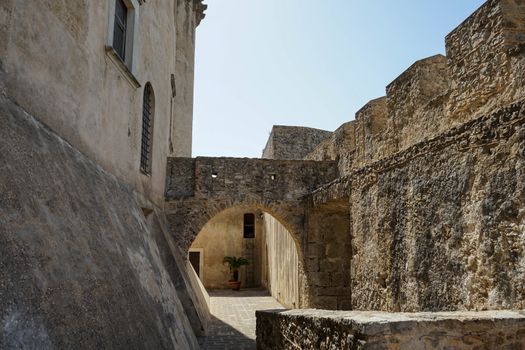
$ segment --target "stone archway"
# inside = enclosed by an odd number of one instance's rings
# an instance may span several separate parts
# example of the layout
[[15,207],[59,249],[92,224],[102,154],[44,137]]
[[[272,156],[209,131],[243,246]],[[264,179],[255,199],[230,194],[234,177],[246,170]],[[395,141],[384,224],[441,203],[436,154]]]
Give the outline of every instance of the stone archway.
[[[304,213],[305,204],[301,201],[293,202],[275,202],[270,204],[257,202],[253,197],[243,201],[221,200],[204,200],[186,199],[174,202],[170,202],[167,217],[171,235],[177,243],[182,256],[186,256],[190,248],[197,249],[205,248],[200,244],[192,246],[192,243],[202,241],[197,239],[199,235],[206,234],[211,230],[210,225],[216,230],[224,227],[224,223],[217,223],[217,219],[232,220],[225,217],[225,213],[234,212],[239,221],[238,226],[242,220],[241,213],[245,212],[264,213],[264,220],[268,217],[272,218],[287,231],[293,243],[296,266],[291,270],[296,271],[297,293],[292,303],[283,297],[280,301],[294,307],[306,306],[301,301],[300,289],[304,291],[306,287],[302,285],[306,280],[304,273],[304,256],[302,247],[305,234],[304,229],[305,218]],[[276,274],[275,270],[269,271],[268,261],[260,253],[256,263],[264,263],[264,266],[257,266],[263,270],[257,274],[257,283],[270,290],[269,286],[263,278],[264,272],[268,274]],[[215,252],[215,256],[211,259],[207,252],[203,255],[213,261],[215,265],[220,264],[222,257],[218,256],[219,252]],[[205,286],[215,289],[220,281],[212,281],[206,280]],[[216,249],[227,252],[220,243]],[[216,266],[211,269],[217,273],[221,266]],[[230,250],[240,254],[239,245],[236,250]],[[259,240],[257,249],[261,248]]]
[[[221,262],[225,256],[241,256],[250,260],[250,265],[241,268],[240,278],[243,288],[263,288],[268,290],[272,296],[288,308],[297,308],[300,304],[299,281],[304,281],[299,276],[303,266],[303,255],[299,248],[297,240],[298,234],[287,229],[290,225],[273,216],[271,211],[259,205],[245,205],[241,204],[224,209],[210,219],[201,229],[192,243],[190,250],[192,256],[199,255],[203,262],[200,277],[206,289],[212,290],[229,288],[227,282],[229,275],[228,268]],[[254,216],[254,226],[253,235],[245,236],[245,215]]]
[[330,309],[347,309],[351,306],[350,293],[350,258],[347,253],[350,249],[350,222],[348,204],[344,199],[340,202],[324,198],[332,204],[318,205],[319,197],[311,194],[320,193],[322,198],[326,197],[324,192],[318,190],[338,177],[337,163],[332,161],[308,161],[232,158],[169,158],[168,161],[165,211],[171,235],[181,251],[181,255],[185,256],[190,246],[207,222],[224,210],[238,206],[248,206],[269,213],[290,232],[296,245],[299,258],[299,308],[314,307]]

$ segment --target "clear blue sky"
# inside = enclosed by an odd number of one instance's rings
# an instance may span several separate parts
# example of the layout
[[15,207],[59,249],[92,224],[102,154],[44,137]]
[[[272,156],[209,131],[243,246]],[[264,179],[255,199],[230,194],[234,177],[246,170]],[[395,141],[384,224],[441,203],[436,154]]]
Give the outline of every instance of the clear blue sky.
[[355,112],[371,99],[385,95],[385,86],[418,59],[445,52],[444,37],[482,4],[483,0],[208,0],[207,16],[197,30],[193,147],[193,156],[218,156],[259,157],[269,135],[272,125],[300,125],[333,131],[343,123],[354,119]]

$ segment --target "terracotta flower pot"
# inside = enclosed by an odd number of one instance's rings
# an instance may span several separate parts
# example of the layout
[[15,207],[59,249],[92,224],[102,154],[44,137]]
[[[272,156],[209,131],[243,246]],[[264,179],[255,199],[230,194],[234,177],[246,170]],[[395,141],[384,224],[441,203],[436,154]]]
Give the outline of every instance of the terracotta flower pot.
[[228,281],[228,283],[231,289],[236,291],[240,290],[241,282],[239,281],[232,280]]

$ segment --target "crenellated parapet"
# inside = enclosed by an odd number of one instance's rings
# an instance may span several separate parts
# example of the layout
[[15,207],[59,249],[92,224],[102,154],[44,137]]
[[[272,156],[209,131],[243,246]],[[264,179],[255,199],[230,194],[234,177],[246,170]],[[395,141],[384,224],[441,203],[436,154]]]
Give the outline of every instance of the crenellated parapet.
[[386,88],[387,97],[388,125],[393,138],[394,146],[399,150],[403,149],[426,138],[436,135],[440,130],[440,125],[445,125],[442,115],[443,96],[447,94],[449,85],[446,67],[446,58],[440,54],[417,61],[391,83]]
[[339,171],[341,174],[345,174],[350,171],[354,165],[354,161],[356,157],[356,145],[355,134],[356,122],[352,121],[342,125],[336,130],[325,140],[317,145],[310,153],[305,156],[305,159],[321,161],[326,160],[338,160]]
[[447,118],[455,122],[464,122],[512,102],[524,96],[524,83],[525,71],[523,46],[525,42],[525,2],[509,0],[489,0],[446,37],[446,47],[448,62],[448,70],[451,82],[451,93],[446,112]]
[[[321,143],[306,158],[339,160],[339,167],[342,174],[392,155],[421,142],[435,138],[448,130],[508,105],[525,97],[525,0],[489,0],[446,37],[447,56],[437,55],[417,61],[386,87],[386,97],[370,101],[358,111],[352,125],[353,131],[343,133],[336,131],[332,137]],[[355,148],[339,147],[347,143],[353,143]],[[336,134],[349,140],[335,140]]]
[[393,139],[387,129],[387,101],[386,97],[382,97],[370,101],[356,113],[356,126],[355,131],[356,149],[357,149],[354,167],[358,167],[389,154],[395,152]]

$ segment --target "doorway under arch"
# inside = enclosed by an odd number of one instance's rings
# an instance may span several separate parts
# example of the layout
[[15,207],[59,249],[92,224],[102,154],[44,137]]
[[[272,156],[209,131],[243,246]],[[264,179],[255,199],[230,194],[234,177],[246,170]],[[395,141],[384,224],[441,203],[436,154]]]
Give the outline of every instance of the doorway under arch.
[[285,307],[297,309],[300,305],[300,291],[302,259],[295,237],[285,226],[266,209],[251,205],[238,205],[223,210],[209,220],[201,229],[189,249],[189,259],[206,289],[211,290],[229,288],[228,283],[230,272],[228,266],[223,264],[223,258],[227,256],[246,257],[251,264],[240,269],[240,280],[243,288],[264,288]]

